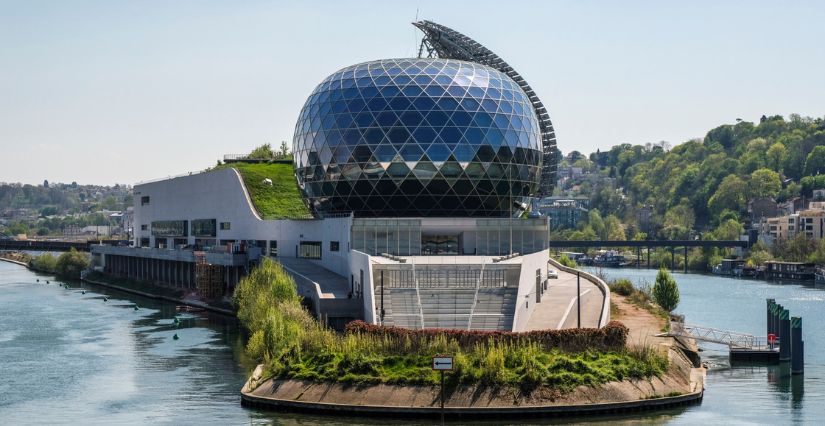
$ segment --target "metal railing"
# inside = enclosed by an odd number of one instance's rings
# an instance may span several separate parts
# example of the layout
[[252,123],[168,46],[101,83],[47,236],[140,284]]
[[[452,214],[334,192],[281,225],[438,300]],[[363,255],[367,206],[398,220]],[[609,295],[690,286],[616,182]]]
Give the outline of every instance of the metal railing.
[[676,321],[672,321],[670,331],[668,335],[676,337],[687,337],[701,341],[726,345],[730,347],[751,349],[758,346],[758,342],[755,336],[749,334],[717,329],[712,328],[686,324]]

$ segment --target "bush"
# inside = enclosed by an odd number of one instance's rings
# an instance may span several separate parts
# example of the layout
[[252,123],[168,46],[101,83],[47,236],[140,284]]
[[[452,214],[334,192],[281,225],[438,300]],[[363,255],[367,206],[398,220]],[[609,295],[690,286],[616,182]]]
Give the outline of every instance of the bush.
[[633,284],[627,279],[619,279],[610,283],[609,286],[611,291],[620,295],[624,296],[628,296],[632,295],[635,291]]
[[668,312],[672,312],[677,306],[680,299],[679,290],[676,282],[671,275],[666,269],[660,269],[657,275],[655,284],[652,292],[654,301],[661,307]]
[[561,256],[558,260],[558,262],[564,266],[571,268],[577,268],[578,266],[576,262],[574,260],[570,259],[565,255],[561,255]]
[[50,253],[44,253],[32,259],[30,263],[31,267],[37,270],[53,273],[55,272],[57,263],[57,258]]
[[68,252],[62,253],[57,259],[54,271],[57,275],[66,278],[79,279],[83,270],[89,268],[89,259],[87,254],[79,252],[73,248]]
[[448,340],[453,341],[461,348],[471,348],[491,341],[518,344],[536,344],[544,350],[559,349],[564,351],[599,350],[617,350],[625,346],[628,329],[621,322],[611,321],[602,329],[593,328],[550,330],[539,330],[524,332],[492,331],[452,329],[413,329],[369,324],[360,320],[356,320],[347,324],[345,330],[346,334],[354,334],[373,335],[400,341],[405,341],[415,349],[426,346],[428,340],[444,335]]

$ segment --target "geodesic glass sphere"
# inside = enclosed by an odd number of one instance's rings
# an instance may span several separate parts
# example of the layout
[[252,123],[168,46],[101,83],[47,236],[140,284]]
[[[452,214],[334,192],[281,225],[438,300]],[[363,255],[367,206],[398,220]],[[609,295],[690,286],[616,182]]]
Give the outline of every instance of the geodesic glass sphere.
[[294,164],[299,185],[305,198],[317,214],[354,212],[358,217],[507,216],[512,206],[537,191],[541,161],[541,140],[538,122],[528,98],[515,82],[504,74],[487,66],[463,61],[440,59],[387,59],[353,65],[334,73],[317,86],[304,105],[297,123],[293,142]]

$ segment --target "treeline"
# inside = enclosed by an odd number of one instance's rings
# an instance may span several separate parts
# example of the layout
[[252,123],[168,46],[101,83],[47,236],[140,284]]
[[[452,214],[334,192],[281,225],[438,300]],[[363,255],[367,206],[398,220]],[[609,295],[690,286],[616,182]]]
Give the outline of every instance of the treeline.
[[[667,150],[666,144],[618,145],[605,152],[598,151],[589,156],[589,165],[603,174],[615,179],[615,189],[606,184],[590,189],[591,207],[597,209],[603,217],[614,216],[620,220],[627,238],[631,239],[639,232],[644,232],[653,238],[686,238],[712,230],[728,235],[746,222],[748,201],[760,197],[769,197],[781,202],[799,196],[810,197],[814,189],[825,188],[825,121],[793,114],[786,120],[782,116],[762,117],[759,123],[741,121],[735,124],[723,125],[709,131],[703,139],[691,140]],[[644,205],[653,208],[650,226],[644,230],[639,227],[639,211]]]

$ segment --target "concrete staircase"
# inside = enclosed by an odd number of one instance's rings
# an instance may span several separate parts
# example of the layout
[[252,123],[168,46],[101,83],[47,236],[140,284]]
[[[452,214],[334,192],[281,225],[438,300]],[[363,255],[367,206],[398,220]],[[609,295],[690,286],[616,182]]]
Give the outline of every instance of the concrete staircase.
[[[431,265],[425,268],[415,268],[393,276],[386,273],[387,287],[383,289],[385,315],[383,325],[410,328],[441,328],[512,331],[518,289],[516,283],[507,283],[503,273],[484,275],[478,269],[459,265],[435,266]],[[380,283],[376,290],[376,300],[379,304]]]

